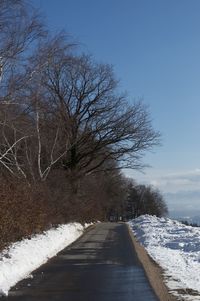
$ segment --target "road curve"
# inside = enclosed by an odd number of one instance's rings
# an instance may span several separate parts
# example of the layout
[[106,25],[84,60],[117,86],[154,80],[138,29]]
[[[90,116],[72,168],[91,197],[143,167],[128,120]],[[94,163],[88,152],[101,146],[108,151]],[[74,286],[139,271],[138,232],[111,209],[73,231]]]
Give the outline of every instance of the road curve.
[[16,287],[11,290],[8,297],[3,297],[2,300],[39,301],[135,301],[158,301],[158,300],[151,288],[136,254],[126,225],[122,223],[99,223],[84,234],[80,239],[64,250],[46,264],[33,273],[33,278],[21,281]]

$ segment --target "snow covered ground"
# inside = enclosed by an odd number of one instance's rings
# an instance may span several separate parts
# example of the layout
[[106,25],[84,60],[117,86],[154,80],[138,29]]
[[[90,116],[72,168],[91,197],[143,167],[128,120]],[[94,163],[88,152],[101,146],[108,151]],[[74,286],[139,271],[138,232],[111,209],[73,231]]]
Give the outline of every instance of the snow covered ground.
[[174,220],[145,215],[129,222],[130,227],[140,243],[144,246],[149,254],[163,269],[166,283],[170,290],[174,295],[183,298],[180,300],[186,300],[191,301],[200,300],[200,228],[194,228],[190,226],[186,226]]
[[56,255],[60,251],[78,238],[82,234],[84,230],[88,225],[83,226],[78,223],[70,223],[72,224],[61,225],[57,227],[43,233],[34,236],[30,239],[25,239],[19,242],[14,243],[7,249],[0,253],[0,294],[7,295],[10,288],[16,284],[19,281],[25,278],[30,277],[30,273],[41,265],[45,263],[50,258]]

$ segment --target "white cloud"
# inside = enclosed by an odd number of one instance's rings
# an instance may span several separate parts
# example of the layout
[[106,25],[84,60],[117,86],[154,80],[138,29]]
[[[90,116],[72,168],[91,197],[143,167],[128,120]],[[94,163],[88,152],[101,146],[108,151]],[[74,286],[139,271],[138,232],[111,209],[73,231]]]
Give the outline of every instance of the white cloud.
[[167,203],[170,211],[181,211],[185,212],[193,211],[193,214],[197,213],[200,214],[200,168],[196,168],[192,170],[171,171],[150,169],[144,174],[138,173],[137,174],[130,171],[127,175],[134,178],[138,183],[142,183],[155,186],[162,192]]
[[197,168],[193,170],[173,171],[157,170],[150,169],[144,174],[134,173],[130,171],[126,175],[131,176],[135,179],[140,183],[149,184],[155,186],[163,192],[171,192],[175,193],[179,191],[190,191],[197,190],[200,185],[200,169],[198,168]]

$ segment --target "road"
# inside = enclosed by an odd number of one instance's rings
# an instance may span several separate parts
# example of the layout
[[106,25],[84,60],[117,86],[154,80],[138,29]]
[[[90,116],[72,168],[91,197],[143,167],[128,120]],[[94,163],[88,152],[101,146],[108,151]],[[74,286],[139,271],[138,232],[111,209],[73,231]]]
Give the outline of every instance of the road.
[[17,286],[11,290],[8,297],[3,297],[2,300],[39,301],[135,301],[158,301],[152,290],[146,277],[143,269],[138,260],[126,225],[122,223],[99,223],[88,231],[77,241],[69,247],[65,249],[54,258],[33,273],[33,278],[21,281]]

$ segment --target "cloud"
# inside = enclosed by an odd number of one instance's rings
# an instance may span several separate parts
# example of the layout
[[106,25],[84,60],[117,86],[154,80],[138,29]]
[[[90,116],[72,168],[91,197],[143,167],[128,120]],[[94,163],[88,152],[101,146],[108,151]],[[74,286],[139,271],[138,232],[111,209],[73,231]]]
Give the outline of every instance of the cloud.
[[188,215],[192,216],[199,215],[200,217],[200,190],[195,190],[197,191],[181,191],[174,193],[166,193],[164,194],[164,198],[168,206],[170,213],[174,215],[176,211],[176,215],[182,216],[184,215]]
[[192,211],[194,212],[200,210],[200,169],[198,168],[191,170],[173,171],[159,170],[149,169],[146,174],[139,174],[134,177],[138,183],[149,184],[154,186],[158,188],[164,195],[164,197],[168,205],[169,211],[178,211],[182,210],[184,212]]
[[200,169],[194,169],[196,170],[180,172],[176,173],[167,174],[166,176],[162,176],[162,180],[164,180],[169,181],[167,180],[173,181],[177,181],[181,183],[187,183],[196,182],[200,182]]
[[175,172],[157,171],[153,171],[147,174],[142,177],[140,177],[139,181],[141,181],[147,184],[147,183],[157,187],[158,188],[164,192],[172,192],[174,193],[180,191],[190,191],[197,190],[200,185],[200,169],[196,169],[188,171]]

